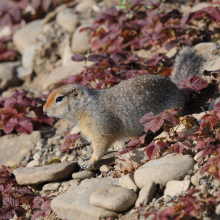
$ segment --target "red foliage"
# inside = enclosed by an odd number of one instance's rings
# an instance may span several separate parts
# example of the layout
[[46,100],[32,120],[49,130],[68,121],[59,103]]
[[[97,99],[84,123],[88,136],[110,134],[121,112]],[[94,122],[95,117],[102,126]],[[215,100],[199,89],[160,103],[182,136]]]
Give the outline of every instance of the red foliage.
[[69,135],[65,140],[65,142],[61,145],[60,150],[62,152],[66,151],[69,147],[69,146],[74,144],[76,140],[80,138],[80,135],[76,134],[72,134],[74,135]]
[[[10,97],[2,100],[0,102],[0,130],[2,130],[7,134],[13,132],[15,129],[17,132],[29,134],[35,129],[33,128],[39,128],[43,123],[46,124],[52,124],[54,120],[43,114],[43,105],[44,101],[38,98],[34,99],[31,99],[27,97],[25,92],[16,90],[14,94]],[[30,111],[34,111],[32,112],[37,116],[32,118],[27,116]]]

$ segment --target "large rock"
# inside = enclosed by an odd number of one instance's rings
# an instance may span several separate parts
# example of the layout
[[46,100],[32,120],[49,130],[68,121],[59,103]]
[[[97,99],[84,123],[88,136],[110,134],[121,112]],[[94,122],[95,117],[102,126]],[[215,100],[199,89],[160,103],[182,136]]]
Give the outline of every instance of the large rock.
[[30,134],[31,135],[23,134],[23,133],[19,135],[7,135],[0,137],[0,165],[12,166],[17,165],[27,156],[29,155],[31,150],[34,149],[35,146],[37,142],[41,137],[41,135],[39,131],[35,131]]
[[119,212],[123,212],[133,207],[137,198],[137,194],[131,190],[111,184],[109,184],[98,188],[91,194],[90,199],[90,203],[95,206],[113,211]]
[[96,176],[96,172],[94,171],[86,170],[82,170],[84,171],[80,171],[72,174],[72,178],[74,179],[78,179],[82,180],[85,179],[89,179]]
[[82,181],[81,184],[72,189],[69,189],[68,191],[57,197],[52,201],[51,206],[53,210],[58,216],[59,217],[63,219],[74,220],[83,220],[87,219],[92,220],[97,220],[101,219],[105,217],[116,217],[117,213],[107,210],[93,206],[89,201],[90,195],[98,188],[108,184],[114,184],[119,185],[118,180],[117,178],[95,178],[93,179],[87,179]]
[[1,63],[0,66],[0,90],[4,90],[11,86],[17,86],[22,82],[18,79],[17,74],[17,68],[22,64],[18,61],[16,62],[9,62]]
[[90,36],[90,30],[87,30],[81,31],[82,28],[86,28],[92,26],[90,25],[80,25],[75,31],[72,38],[71,48],[73,52],[73,53],[78,54],[78,53],[83,54],[87,52],[90,48],[90,44],[89,40]]
[[35,42],[37,38],[41,33],[43,26],[40,19],[38,20],[36,20],[29,23],[24,26],[16,31],[13,36],[13,41],[18,51],[22,54],[29,45]]
[[138,191],[138,187],[136,185],[134,181],[134,175],[130,173],[124,176],[122,176],[119,178],[119,182],[120,186],[125,188],[134,190],[136,192]]
[[218,57],[214,55],[213,56],[213,51],[217,48],[216,45],[216,43],[212,42],[203,42],[201,43],[200,43],[194,46],[194,47],[200,55],[201,54],[202,54],[212,59],[217,59]]
[[75,75],[80,74],[83,69],[83,66],[86,64],[83,62],[78,62],[70,61],[64,66],[59,67],[50,73],[49,77],[46,79],[43,85],[43,89],[52,89],[54,86],[54,84],[60,82],[61,80],[66,78],[72,75]]
[[74,162],[70,163],[57,163],[40,167],[22,167],[14,170],[14,174],[19,185],[24,185],[39,184],[45,182],[58,180],[70,177],[73,172],[77,171],[78,167],[78,163],[77,162]]
[[134,175],[134,179],[137,186],[142,189],[144,186],[148,181],[152,181],[163,186],[164,185],[166,185],[168,181],[175,180],[182,180],[189,170],[193,168],[194,164],[194,161],[192,157],[188,155],[176,154],[170,154],[168,155],[163,157],[155,160],[152,160],[148,162],[135,171]]
[[69,8],[67,8],[61,11],[57,14],[56,19],[57,22],[63,29],[69,33],[73,33],[75,30],[77,26],[77,15],[75,14],[74,13],[73,9]]

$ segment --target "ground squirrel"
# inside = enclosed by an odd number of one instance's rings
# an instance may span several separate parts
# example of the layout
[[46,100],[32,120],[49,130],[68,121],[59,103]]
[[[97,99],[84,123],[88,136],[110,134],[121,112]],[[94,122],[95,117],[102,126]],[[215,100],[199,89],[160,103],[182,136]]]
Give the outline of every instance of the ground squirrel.
[[144,132],[144,126],[138,122],[146,113],[151,112],[157,114],[165,110],[174,107],[184,107],[185,101],[181,91],[178,88],[175,83],[180,80],[194,75],[198,75],[205,59],[203,56],[197,54],[195,48],[185,47],[178,55],[171,79],[156,75],[147,75],[137,76],[131,79],[122,82],[115,86],[108,89],[98,90],[92,90],[82,86],[74,84],[70,84],[56,89],[50,94],[46,103],[44,109],[48,116],[67,119],[78,125],[81,129],[91,141],[93,148],[93,155],[86,167],[90,167],[104,155],[111,144],[116,141],[124,138],[141,136]]

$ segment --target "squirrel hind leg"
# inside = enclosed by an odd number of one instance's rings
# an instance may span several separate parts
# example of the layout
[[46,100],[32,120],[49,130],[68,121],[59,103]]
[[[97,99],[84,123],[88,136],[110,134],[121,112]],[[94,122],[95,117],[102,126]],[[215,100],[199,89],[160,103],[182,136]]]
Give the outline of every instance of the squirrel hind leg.
[[94,168],[95,163],[99,161],[106,152],[110,145],[109,143],[101,144],[101,146],[99,142],[99,144],[93,143],[92,142],[93,150],[93,154],[91,158],[91,159],[82,166],[82,169],[90,169]]

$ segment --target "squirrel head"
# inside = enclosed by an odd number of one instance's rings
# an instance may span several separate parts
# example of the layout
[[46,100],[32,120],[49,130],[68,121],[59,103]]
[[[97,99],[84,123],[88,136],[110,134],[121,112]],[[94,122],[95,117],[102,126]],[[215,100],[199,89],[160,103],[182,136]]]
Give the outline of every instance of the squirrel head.
[[48,116],[52,117],[63,118],[67,119],[71,121],[77,122],[77,118],[81,116],[79,115],[82,114],[82,110],[84,106],[85,102],[85,97],[89,96],[88,90],[87,88],[74,84],[70,84],[65,86],[64,86],[54,90],[52,92],[49,96],[43,108],[43,110]]

